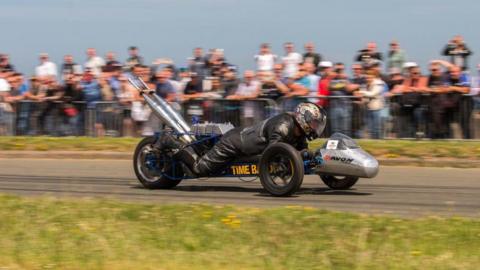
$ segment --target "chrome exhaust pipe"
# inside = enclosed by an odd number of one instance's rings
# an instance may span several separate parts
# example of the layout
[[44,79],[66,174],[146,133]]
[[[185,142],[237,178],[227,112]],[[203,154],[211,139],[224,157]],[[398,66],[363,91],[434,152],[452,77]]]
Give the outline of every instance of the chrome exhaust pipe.
[[[150,90],[146,84],[139,78],[137,79],[140,81],[141,85],[129,78],[129,82],[136,88],[140,91],[146,102],[160,119],[166,124],[179,134],[181,139],[186,143],[191,143],[195,141],[195,137],[190,134],[190,128],[179,114],[163,99],[154,93],[153,90]],[[149,90],[151,91],[146,92],[145,90]],[[152,94],[153,98],[150,96]]]
[[178,122],[174,121],[170,115],[157,103],[147,94],[143,94],[143,96],[146,102],[152,109],[158,117],[180,135],[180,138],[186,143],[192,143],[194,140],[192,136],[186,131],[183,128]]
[[191,128],[190,127],[186,122],[181,115],[170,106],[165,100],[154,93],[153,92],[153,96],[156,101],[161,107],[165,109],[165,110],[186,132],[186,133],[190,133],[191,132]]

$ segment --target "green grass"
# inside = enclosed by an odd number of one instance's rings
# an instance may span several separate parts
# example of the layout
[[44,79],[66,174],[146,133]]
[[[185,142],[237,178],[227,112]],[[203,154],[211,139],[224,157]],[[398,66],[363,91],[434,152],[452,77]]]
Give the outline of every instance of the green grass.
[[130,152],[134,150],[136,145],[142,138],[119,138],[105,137],[101,138],[81,137],[20,137],[0,137],[0,150],[22,150],[45,151],[105,151],[126,152]]
[[[384,158],[402,158],[400,157],[425,159],[436,158],[454,158],[474,160],[480,160],[480,141],[440,141],[426,140],[422,141],[412,140],[358,140],[359,145],[374,156]],[[325,140],[318,140],[310,145],[311,148],[322,145],[320,144]]]
[[[455,158],[475,160],[480,160],[480,141],[426,141],[404,140],[358,140],[360,146],[375,156],[383,158],[396,158],[401,157],[429,159],[430,158]],[[59,138],[53,137],[0,137],[0,150],[24,150],[47,151],[55,150],[72,151],[103,151],[126,152],[133,152],[136,145],[141,138],[117,138],[63,137]],[[317,140],[310,144],[311,148],[319,147],[325,140]]]
[[480,264],[480,219],[431,217],[418,219],[408,219],[329,212],[308,207],[289,207],[265,209],[202,205],[161,205],[119,202],[114,200],[27,198],[0,195],[0,269],[477,269]]

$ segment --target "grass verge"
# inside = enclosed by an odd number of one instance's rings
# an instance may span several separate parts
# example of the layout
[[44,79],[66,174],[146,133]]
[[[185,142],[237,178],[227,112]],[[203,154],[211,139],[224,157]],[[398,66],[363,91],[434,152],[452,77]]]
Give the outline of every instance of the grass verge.
[[[417,158],[421,159],[440,158],[453,158],[475,160],[480,160],[480,141],[425,141],[403,140],[358,140],[360,146],[378,158]],[[68,151],[103,151],[126,152],[133,152],[136,145],[141,138],[107,138],[73,137],[0,137],[0,150],[22,150],[45,151],[59,150]],[[314,148],[320,146],[325,140],[318,140],[311,143],[309,147]]]
[[359,215],[331,212],[305,207],[288,207],[265,209],[202,205],[163,205],[126,203],[113,200],[76,200],[41,198],[24,198],[0,195],[0,268],[15,269],[223,269],[477,269],[480,264],[480,219],[431,217],[419,219],[401,219],[392,217]]

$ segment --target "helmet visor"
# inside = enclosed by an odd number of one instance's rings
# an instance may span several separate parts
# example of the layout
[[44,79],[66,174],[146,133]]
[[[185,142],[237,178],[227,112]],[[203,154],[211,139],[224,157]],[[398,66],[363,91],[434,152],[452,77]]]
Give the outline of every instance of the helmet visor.
[[314,119],[308,123],[311,128],[312,130],[312,137],[315,138],[319,138],[322,134],[326,126],[326,118],[323,114],[322,117],[319,119]]

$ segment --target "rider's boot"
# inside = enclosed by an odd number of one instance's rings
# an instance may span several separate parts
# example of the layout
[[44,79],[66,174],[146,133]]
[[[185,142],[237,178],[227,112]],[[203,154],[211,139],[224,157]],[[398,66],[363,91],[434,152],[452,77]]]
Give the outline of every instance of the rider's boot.
[[182,149],[175,154],[174,158],[180,161],[182,161],[182,168],[187,175],[194,178],[201,176],[199,172],[196,169],[196,164],[199,159],[199,157],[195,150],[192,146],[187,146]]

